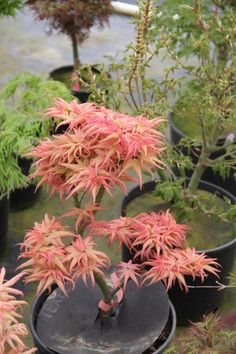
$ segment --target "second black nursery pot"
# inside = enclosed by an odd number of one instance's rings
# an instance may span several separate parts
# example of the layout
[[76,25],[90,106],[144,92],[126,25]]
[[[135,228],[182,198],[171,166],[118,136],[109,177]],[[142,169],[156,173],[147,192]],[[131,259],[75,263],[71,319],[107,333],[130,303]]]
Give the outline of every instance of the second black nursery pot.
[[[168,292],[170,299],[173,304],[176,311],[178,325],[185,325],[190,321],[198,321],[202,320],[202,316],[218,309],[221,305],[223,301],[225,290],[218,291],[216,288],[211,288],[211,286],[217,286],[216,281],[227,285],[229,282],[228,276],[232,270],[236,253],[236,239],[232,236],[232,240],[216,248],[203,250],[197,250],[200,252],[205,252],[207,256],[214,258],[218,261],[221,266],[219,275],[219,279],[210,273],[205,279],[203,284],[199,278],[197,278],[193,281],[192,277],[186,277],[186,283],[191,286],[195,286],[198,288],[190,288],[187,294],[177,285],[174,285]],[[144,183],[142,191],[139,186],[132,188],[128,195],[122,200],[121,207],[121,215],[126,217],[126,207],[130,202],[139,196],[147,192],[151,192],[155,189],[156,183],[152,181],[150,182]],[[236,198],[228,192],[220,187],[207,182],[201,181],[199,187],[199,189],[214,193],[230,199],[234,205],[236,202]],[[132,256],[127,248],[123,246],[122,253],[122,260],[127,261],[132,258]],[[207,288],[202,287],[203,285]]]
[[6,247],[7,241],[8,223],[8,215],[9,203],[8,198],[5,194],[0,200],[0,253],[1,255],[4,251]]
[[51,293],[45,292],[37,298],[32,307],[30,315],[30,329],[39,354],[102,354],[106,353],[113,354],[161,354],[168,347],[174,336],[176,324],[176,318],[174,309],[169,300],[163,284],[159,283],[154,286],[137,289],[133,283],[129,282],[123,299],[120,305],[111,316],[103,317],[99,314],[98,303],[101,298],[101,293],[96,284],[92,288],[90,282],[88,288],[80,280],[73,289],[68,289],[68,296],[55,286]]
[[[40,189],[36,191],[36,185],[33,183],[29,183],[28,187],[22,188],[18,188],[14,190],[14,191],[10,193],[10,209],[15,211],[20,210],[27,208],[31,206],[36,202],[38,198],[40,193]],[[18,163],[21,170],[24,175],[27,176],[30,174],[30,170],[33,160],[31,159],[27,159],[24,157],[18,157]]]
[[[64,66],[53,70],[50,73],[51,78],[57,81],[64,82],[69,89],[72,85],[72,81],[70,79],[70,75],[72,75],[74,69],[72,65],[67,65],[69,66]],[[84,88],[80,87],[79,91],[74,91],[72,90],[73,95],[77,98],[78,98],[81,103],[85,103],[89,100],[90,92]],[[91,66],[92,72],[96,73],[94,74],[98,74],[100,73],[98,69],[97,70],[95,66]]]

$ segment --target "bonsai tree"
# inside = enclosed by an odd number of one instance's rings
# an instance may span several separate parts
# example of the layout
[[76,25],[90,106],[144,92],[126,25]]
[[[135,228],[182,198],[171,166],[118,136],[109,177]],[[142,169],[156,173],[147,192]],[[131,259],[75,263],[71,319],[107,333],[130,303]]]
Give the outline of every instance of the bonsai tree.
[[110,0],[85,0],[81,1],[75,0],[58,0],[54,1],[50,0],[26,0],[25,3],[29,8],[33,10],[36,15],[36,18],[40,20],[45,20],[48,27],[49,33],[55,30],[68,36],[71,40],[73,52],[74,68],[79,70],[80,61],[79,57],[78,44],[83,42],[88,37],[91,27],[98,24],[101,28],[107,22],[110,11]]
[[[134,218],[124,217],[109,221],[96,221],[96,212],[101,206],[103,192],[112,195],[112,189],[116,184],[126,193],[125,181],[139,181],[141,188],[142,184],[141,170],[151,171],[162,166],[161,158],[165,143],[164,135],[156,130],[163,120],[158,118],[149,120],[143,116],[132,116],[118,113],[92,103],[78,105],[76,101],[68,103],[61,99],[56,99],[54,107],[47,110],[47,115],[59,123],[58,128],[62,125],[69,124],[66,132],[41,141],[29,154],[36,159],[32,178],[39,178],[39,185],[44,183],[51,189],[51,193],[59,193],[61,199],[74,197],[75,207],[63,216],[76,216],[75,230],[71,230],[54,217],[47,215],[41,223],[35,223],[33,229],[28,231],[21,246],[22,252],[20,258],[26,261],[18,267],[25,270],[25,282],[39,281],[38,292],[42,293],[47,289],[51,290],[54,283],[70,297],[70,289],[80,278],[91,291],[95,283],[100,287],[102,296],[98,305],[100,316],[106,318],[112,315],[121,302],[129,280],[133,281],[137,287],[154,284],[161,280],[165,283],[167,289],[177,280],[185,291],[189,290],[183,275],[200,276],[203,280],[207,272],[218,273],[216,261],[201,254],[197,254],[194,249],[186,248],[185,237],[186,225],[177,224],[169,211],[154,213],[144,213]],[[139,263],[132,261],[119,263],[113,271],[109,283],[104,273],[110,263],[108,256],[104,252],[96,250],[96,240],[100,237],[106,237],[110,246],[116,242],[119,249],[123,243],[141,259]],[[131,170],[138,176],[134,177]]]
[[1,177],[0,188],[0,196],[7,194],[16,188],[21,188],[27,185],[28,181],[18,164],[18,157],[23,156],[26,151],[37,143],[39,139],[48,136],[52,133],[54,128],[51,122],[42,118],[42,113],[47,106],[52,103],[55,95],[60,95],[67,100],[72,98],[70,91],[61,83],[36,76],[29,73],[20,73],[11,79],[6,85],[0,96],[0,119],[1,123],[0,134],[1,137],[0,142],[0,173]]

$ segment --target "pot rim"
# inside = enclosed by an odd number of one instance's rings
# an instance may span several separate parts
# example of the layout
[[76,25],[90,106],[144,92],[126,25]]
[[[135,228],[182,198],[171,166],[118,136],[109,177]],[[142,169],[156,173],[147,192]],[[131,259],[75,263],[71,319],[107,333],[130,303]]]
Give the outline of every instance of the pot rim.
[[[52,77],[53,74],[57,74],[62,72],[73,71],[74,69],[74,65],[65,65],[54,69],[49,72],[49,76]],[[91,69],[95,71],[93,72],[100,73],[100,71],[95,67],[99,64],[87,64],[89,65],[93,68]]]
[[[128,203],[132,200],[138,195],[140,195],[148,191],[149,190],[145,190],[145,186],[154,189],[155,185],[160,181],[157,180],[149,180],[151,181],[144,182],[142,187],[144,188],[140,189],[139,185],[134,186],[132,187],[128,190],[128,194],[124,197],[122,199],[120,205],[120,214],[121,216],[125,216],[124,210]],[[228,191],[221,187],[209,182],[202,180],[201,180],[199,184],[200,185],[205,185],[206,187],[210,187],[210,189],[214,189],[220,192],[220,195],[225,196],[229,198],[233,204],[236,204],[236,196],[235,196]],[[202,253],[207,253],[209,255],[220,252],[232,247],[232,246],[236,247],[236,237],[233,238],[233,239],[229,241],[222,245],[213,248],[200,250],[197,250],[197,252]],[[189,180],[188,176],[185,180]],[[134,194],[132,198],[131,195]]]
[[[170,129],[171,130],[175,133],[180,136],[180,139],[188,138],[193,140],[194,138],[189,135],[185,134],[183,131],[178,128],[174,121],[174,113],[173,111],[169,111],[167,115],[168,119],[168,121]],[[217,144],[218,146],[222,146],[225,144],[226,136],[224,137],[220,137]]]
[[168,114],[168,119],[169,125],[173,131],[175,131],[181,138],[181,139],[186,137],[186,134],[185,134],[175,125],[173,117],[174,117],[174,113],[173,111],[169,111]]
[[[44,301],[51,293],[54,290],[57,288],[56,284],[53,284],[51,292],[46,290],[41,294],[36,297],[32,304],[30,309],[29,318],[28,322],[30,330],[34,340],[36,339],[37,342],[40,346],[44,350],[51,354],[59,354],[53,350],[49,348],[42,342],[37,333],[35,327],[35,325],[37,321],[38,314],[42,306]],[[167,325],[170,320],[171,322],[171,329],[169,333],[168,337],[166,340],[153,354],[159,354],[163,353],[163,350],[167,348],[173,339],[173,338],[175,334],[177,323],[177,319],[175,310],[173,305],[169,299],[169,315],[167,323]]]

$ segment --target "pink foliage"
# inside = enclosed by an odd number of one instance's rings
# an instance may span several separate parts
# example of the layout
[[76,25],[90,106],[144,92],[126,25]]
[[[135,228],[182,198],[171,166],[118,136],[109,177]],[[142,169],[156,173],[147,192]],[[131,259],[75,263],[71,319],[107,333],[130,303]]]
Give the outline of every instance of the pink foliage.
[[22,292],[12,287],[23,275],[22,273],[16,276],[9,280],[5,280],[5,268],[2,268],[0,272],[0,354],[29,354],[34,353],[37,349],[32,349],[28,350],[26,346],[23,342],[23,339],[28,335],[28,331],[25,324],[18,322],[21,317],[22,304],[23,306],[27,303],[22,300],[17,300],[15,296],[23,296]]
[[184,276],[185,275],[190,275],[194,278],[197,276],[201,276],[202,282],[207,275],[207,271],[216,275],[219,270],[215,269],[218,265],[214,259],[207,257],[203,254],[196,253],[195,249],[186,248],[184,249],[177,249],[179,248],[170,250],[164,254],[160,255],[155,258],[143,263],[151,268],[144,274],[144,281],[149,281],[149,285],[157,282],[161,280],[165,283],[167,290],[171,287],[176,280],[177,280],[181,288],[185,289],[186,293],[188,289]]
[[[139,181],[141,187],[142,182],[141,169],[151,173],[154,168],[162,168],[162,163],[158,157],[163,153],[165,140],[164,135],[155,129],[163,120],[159,118],[150,120],[141,116],[135,117],[115,112],[103,107],[99,107],[92,103],[79,104],[75,101],[69,103],[57,98],[54,108],[48,109],[47,114],[64,125],[68,124],[67,132],[42,141],[37,147],[32,150],[31,156],[37,159],[35,165],[36,169],[32,176],[41,178],[39,185],[46,182],[51,188],[51,192],[59,191],[61,196],[67,195],[69,197],[81,191],[91,194],[94,202],[101,186],[110,194],[113,186],[117,185],[126,193],[125,181]],[[130,174],[131,169],[138,175],[136,179]]]
[[[69,283],[74,284],[74,280],[81,276],[87,286],[87,276],[89,276],[94,284],[94,272],[102,274],[101,268],[107,268],[109,264],[109,258],[103,253],[94,249],[95,244],[90,237],[82,238],[81,236],[70,231],[54,218],[51,218],[46,214],[42,223],[36,223],[33,229],[26,234],[24,241],[21,245],[22,252],[19,258],[28,259],[17,268],[19,269],[26,268],[25,282],[27,283],[35,281],[39,282],[38,291],[40,293],[47,289],[50,289],[53,284],[57,284],[64,293],[66,293],[65,283]],[[70,244],[64,240],[70,237]]]
[[[165,212],[160,212],[142,213],[133,218],[125,217],[121,217],[117,220],[105,221],[98,221],[91,224],[91,234],[98,236],[107,236],[110,247],[116,241],[118,241],[119,248],[123,242],[134,256],[134,259],[140,258],[142,266],[139,270],[142,269],[142,274],[144,278],[142,284],[148,280],[149,285],[163,280],[168,290],[177,279],[181,287],[188,291],[184,276],[189,274],[193,277],[200,276],[202,281],[209,271],[217,276],[217,262],[213,259],[207,257],[203,254],[196,253],[194,249],[186,248],[186,242],[185,233],[188,229],[188,225],[177,224],[169,210]],[[129,265],[126,263],[122,263],[123,268],[129,275]],[[137,284],[137,280],[134,275],[129,277]],[[146,271],[146,266],[152,267]]]
[[83,281],[87,286],[87,275],[91,278],[93,286],[94,284],[94,272],[104,276],[102,269],[100,268],[108,268],[110,263],[109,259],[106,254],[100,251],[95,250],[94,247],[95,244],[90,237],[86,237],[83,239],[79,235],[72,243],[67,249],[68,254],[66,259],[69,263],[69,270],[71,275],[72,273],[73,278],[77,278],[82,277]]

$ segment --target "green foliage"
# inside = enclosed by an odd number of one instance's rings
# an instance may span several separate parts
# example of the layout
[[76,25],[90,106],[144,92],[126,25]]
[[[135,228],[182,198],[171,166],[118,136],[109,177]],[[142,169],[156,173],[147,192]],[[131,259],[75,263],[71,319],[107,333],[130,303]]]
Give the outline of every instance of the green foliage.
[[[151,118],[156,116],[165,115],[170,107],[168,97],[173,96],[179,99],[173,112],[183,119],[183,125],[192,118],[199,132],[198,136],[184,138],[174,149],[168,146],[164,159],[168,167],[166,175],[162,174],[163,183],[157,186],[156,195],[161,197],[166,201],[175,204],[179,221],[192,218],[195,208],[199,208],[217,221],[221,218],[231,222],[235,217],[234,206],[228,204],[228,211],[217,207],[214,198],[209,198],[207,205],[197,191],[201,177],[207,167],[212,167],[214,171],[219,171],[221,175],[226,178],[232,168],[236,168],[236,142],[229,142],[220,145],[219,140],[224,134],[230,132],[236,116],[235,91],[235,71],[236,57],[235,42],[236,8],[229,6],[229,1],[195,0],[166,0],[161,3],[157,1],[146,0],[139,2],[140,14],[134,19],[135,27],[135,41],[129,44],[123,53],[114,58],[110,58],[109,75],[107,75],[105,68],[101,67],[102,75],[98,76],[91,74],[89,83],[83,83],[92,92],[90,99],[115,110],[136,115],[141,114]],[[174,63],[165,72],[164,80],[152,80],[149,70],[152,58],[163,55],[163,50]],[[194,172],[188,185],[183,183],[191,170]],[[179,183],[173,175],[177,168],[180,178]],[[193,162],[192,153],[199,160],[197,164]],[[99,80],[103,82],[102,89],[97,89]],[[190,56],[195,59],[190,64],[186,61]],[[188,157],[183,154],[183,148],[187,151]],[[179,71],[184,74],[179,78]]]
[[10,16],[14,17],[15,15],[15,11],[21,9],[23,5],[22,0],[1,0],[0,3],[0,17],[3,16]]
[[102,66],[101,71],[103,72],[102,79],[104,83],[104,89],[97,92],[96,77],[92,78],[91,82],[87,86],[92,93],[90,99],[101,103],[110,108],[121,111],[125,113],[138,115],[142,114],[150,118],[166,114],[169,107],[167,97],[171,90],[175,90],[175,85],[178,84],[178,79],[174,79],[172,73],[172,68],[164,73],[164,78],[155,81],[151,76],[150,67],[152,58],[159,55],[161,47],[154,36],[152,28],[155,17],[155,11],[151,0],[140,1],[140,12],[141,16],[137,16],[134,20],[136,31],[134,42],[130,43],[122,53],[118,53],[115,58],[109,57],[110,63],[108,67],[108,71],[110,75],[106,75]]
[[4,90],[0,97],[0,118],[1,124],[0,133],[1,137],[0,142],[0,196],[15,188],[25,185],[27,182],[26,178],[22,173],[17,164],[17,157],[23,155],[41,139],[52,133],[53,129],[53,122],[42,115],[45,109],[53,105],[53,101],[56,96],[71,101],[73,97],[70,92],[62,83],[51,80],[47,80],[29,73],[21,73],[12,78],[6,85]]
[[[235,74],[236,54],[235,28],[236,24],[236,6],[235,2],[224,0],[179,0],[175,1],[167,0],[156,7],[156,20],[153,24],[154,32],[158,39],[166,49],[166,55],[174,61],[173,69],[175,72],[182,71],[184,77],[177,93],[177,102],[174,109],[176,123],[180,122],[180,126],[192,126],[194,130],[190,144],[202,148],[194,151],[199,162],[194,166],[189,188],[188,194],[195,194],[202,175],[207,167],[212,167],[214,171],[219,171],[222,177],[226,177],[231,169],[236,167],[236,141],[226,142],[227,147],[219,141],[232,131],[236,132],[236,119],[235,88],[236,78]],[[192,128],[186,128],[188,132]]]

